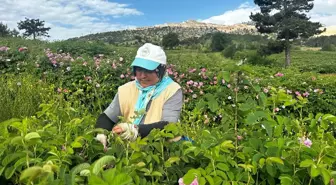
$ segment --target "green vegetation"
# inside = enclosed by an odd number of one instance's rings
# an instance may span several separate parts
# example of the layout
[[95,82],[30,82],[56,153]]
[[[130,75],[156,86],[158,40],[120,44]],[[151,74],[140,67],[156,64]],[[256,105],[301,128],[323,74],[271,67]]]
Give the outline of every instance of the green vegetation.
[[[222,52],[215,52],[178,48],[167,51],[169,66],[167,73],[182,86],[185,98],[185,102],[180,123],[172,123],[163,130],[153,130],[150,135],[132,142],[124,141],[107,131],[94,128],[95,121],[100,112],[106,108],[112,100],[118,86],[133,79],[129,66],[136,52],[137,47],[122,47],[99,42],[75,41],[63,41],[51,43],[35,40],[22,40],[18,38],[8,38],[0,40],[0,105],[0,184],[91,184],[137,184],[141,185],[158,184],[173,185],[182,180],[189,185],[195,178],[200,184],[329,184],[335,177],[335,143],[336,103],[335,52],[321,51],[304,51],[292,49],[292,66],[283,69],[284,53],[261,55],[257,50],[260,46],[253,47],[242,40],[234,39]],[[109,147],[106,152],[100,143],[94,139],[95,135],[103,132],[109,135]],[[166,142],[172,138],[180,135],[188,136],[192,141]]]
[[163,36],[162,41],[162,46],[165,48],[172,49],[177,46],[178,46],[179,42],[178,35],[175,33],[168,33],[167,35]]

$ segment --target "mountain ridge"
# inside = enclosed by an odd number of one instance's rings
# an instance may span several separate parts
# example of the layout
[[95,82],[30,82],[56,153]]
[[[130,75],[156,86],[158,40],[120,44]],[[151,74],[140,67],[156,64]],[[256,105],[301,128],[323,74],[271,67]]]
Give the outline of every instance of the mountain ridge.
[[210,23],[201,22],[194,20],[189,20],[179,23],[169,23],[159,24],[152,26],[139,27],[135,28],[130,28],[122,30],[105,32],[98,33],[86,35],[79,37],[72,38],[68,40],[78,40],[97,41],[101,41],[109,43],[125,45],[130,45],[135,44],[141,42],[150,42],[158,44],[160,43],[164,35],[173,32],[179,34],[179,40],[183,41],[188,39],[199,38],[207,34],[210,34],[216,32],[221,32],[237,34],[252,34],[254,35],[258,33],[253,25],[245,24],[225,25]]

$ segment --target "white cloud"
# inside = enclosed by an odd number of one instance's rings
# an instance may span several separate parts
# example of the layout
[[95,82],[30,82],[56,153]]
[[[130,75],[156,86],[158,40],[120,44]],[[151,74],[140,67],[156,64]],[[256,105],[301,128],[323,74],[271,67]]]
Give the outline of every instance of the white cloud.
[[17,28],[17,22],[24,19],[25,17],[32,18],[37,18],[45,21],[45,25],[51,28],[48,34],[51,36],[50,40],[66,39],[72,37],[80,36],[91,33],[111,31],[129,28],[133,28],[134,26],[115,23],[114,25],[110,20],[119,17],[132,15],[136,16],[144,14],[135,9],[129,7],[129,5],[110,2],[106,0],[49,0],[5,0],[1,2],[0,11],[0,21],[12,28]]
[[246,3],[241,4],[237,9],[227,11],[220,15],[211,17],[202,21],[202,22],[219,24],[230,25],[250,21],[249,15],[250,17],[251,12],[255,12],[259,9],[255,6],[250,5],[247,1]]
[[318,21],[322,23],[323,25],[328,26],[335,26],[336,24],[336,0],[315,0],[314,3],[314,7],[311,11],[309,15],[310,15],[312,21]]
[[[236,9],[227,11],[220,15],[214,16],[204,20],[201,21],[204,22],[220,24],[229,25],[250,21],[249,15],[250,17],[251,12],[254,13],[259,11],[259,9],[255,4],[251,4],[247,2],[246,2],[242,4],[237,8]],[[310,11],[308,15],[310,16],[312,21],[317,21],[322,23],[323,25],[328,26],[336,25],[336,0],[315,0],[314,3],[314,8]]]

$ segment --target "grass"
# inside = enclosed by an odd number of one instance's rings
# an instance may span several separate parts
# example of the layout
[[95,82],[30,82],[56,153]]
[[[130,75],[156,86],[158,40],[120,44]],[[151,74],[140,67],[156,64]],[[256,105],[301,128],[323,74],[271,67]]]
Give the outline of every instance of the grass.
[[34,115],[39,109],[39,105],[44,102],[50,100],[53,96],[54,92],[52,87],[37,79],[31,75],[23,74],[25,75],[4,75],[0,77],[0,103],[1,107],[0,112],[0,122],[4,121],[11,118],[19,118]]
[[[308,51],[300,50],[294,50],[292,51],[291,52],[291,67],[295,67],[299,69],[303,72],[307,72],[312,71],[310,72],[327,73],[336,73],[336,52],[319,51],[315,51],[307,50]],[[284,52],[279,54],[275,54],[270,56],[271,59],[275,60],[275,65],[278,66],[283,66],[285,61],[285,56]]]

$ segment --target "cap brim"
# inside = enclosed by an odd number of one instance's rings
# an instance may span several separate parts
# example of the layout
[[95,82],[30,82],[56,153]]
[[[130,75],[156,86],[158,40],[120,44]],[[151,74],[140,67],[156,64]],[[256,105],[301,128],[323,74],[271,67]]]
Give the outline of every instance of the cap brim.
[[135,59],[131,65],[132,67],[135,66],[136,66],[147,69],[148,70],[152,70],[156,69],[159,65],[159,63],[157,62],[155,62],[151,60],[140,58],[135,58]]

